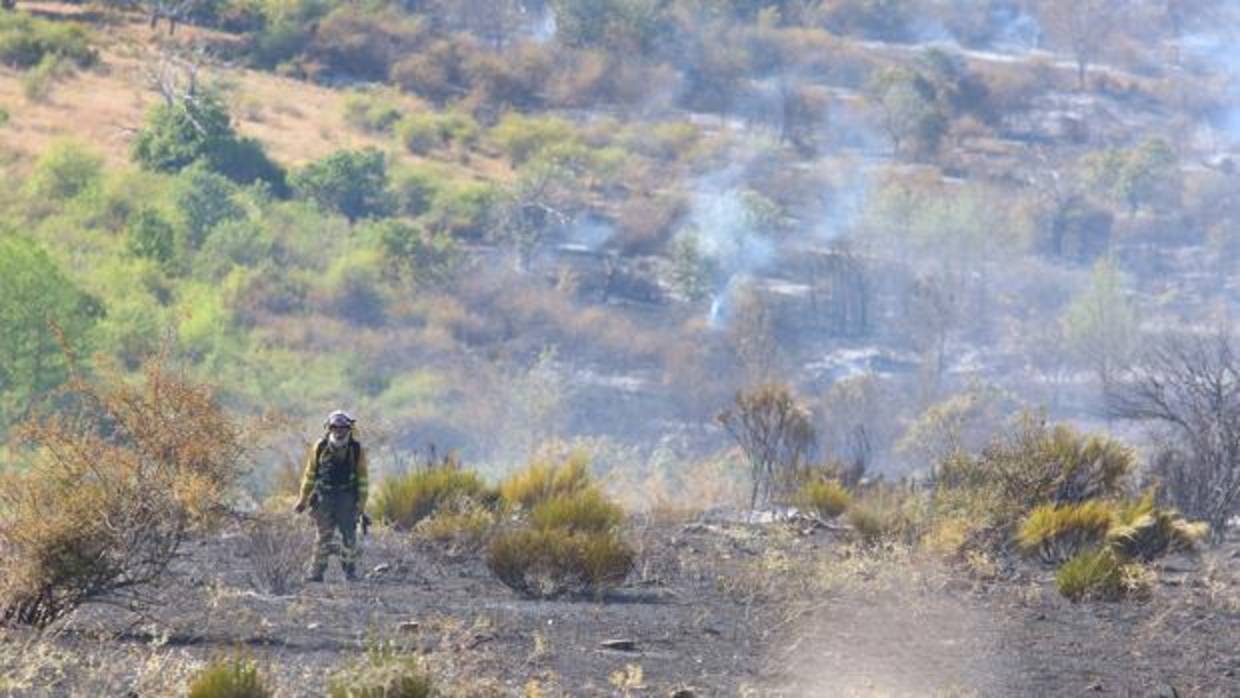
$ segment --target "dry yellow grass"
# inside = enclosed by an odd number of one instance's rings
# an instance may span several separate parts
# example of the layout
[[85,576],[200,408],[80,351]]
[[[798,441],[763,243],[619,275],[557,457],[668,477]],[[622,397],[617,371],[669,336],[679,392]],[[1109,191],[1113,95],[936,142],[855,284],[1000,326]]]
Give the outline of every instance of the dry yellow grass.
[[[153,33],[139,15],[113,15],[111,23],[92,23],[100,51],[100,65],[55,83],[46,102],[31,102],[22,95],[22,71],[0,66],[0,106],[10,113],[9,123],[0,130],[0,152],[11,150],[26,158],[38,155],[54,140],[66,138],[82,142],[101,154],[111,166],[129,162],[129,143],[160,96],[151,88],[145,66],[157,56],[161,43],[183,47],[236,43],[238,37],[194,27],[179,28],[175,38],[170,40],[164,27]],[[287,167],[295,167],[339,149],[372,146],[387,151],[395,163],[414,163],[424,160],[405,151],[392,138],[362,132],[346,124],[344,104],[350,93],[266,72],[222,66],[212,71],[212,76],[231,87],[230,101],[239,132],[261,140],[275,160]],[[467,162],[453,161],[454,166],[481,179],[506,181],[512,178],[506,163],[489,156],[472,152]],[[19,8],[67,21],[84,13],[83,7],[53,3],[19,3]],[[410,111],[428,108],[420,99],[401,94],[393,98]]]

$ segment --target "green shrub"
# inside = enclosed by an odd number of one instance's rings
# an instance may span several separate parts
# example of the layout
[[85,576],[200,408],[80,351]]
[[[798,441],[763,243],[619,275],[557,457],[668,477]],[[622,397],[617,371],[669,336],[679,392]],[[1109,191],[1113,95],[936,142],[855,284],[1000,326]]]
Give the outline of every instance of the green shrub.
[[551,146],[563,146],[578,141],[577,129],[570,121],[557,117],[528,116],[516,113],[509,113],[504,116],[497,125],[490,130],[489,136],[503,151],[514,165],[520,165]]
[[350,95],[345,102],[345,118],[348,123],[364,131],[379,133],[386,133],[391,131],[393,127],[401,118],[401,109],[394,101],[381,95],[365,93]]
[[49,55],[62,58],[82,68],[92,66],[98,59],[97,51],[90,46],[89,36],[85,28],[75,23],[43,20],[24,13],[0,13],[0,63],[17,68],[30,68],[36,66]]
[[30,193],[35,197],[42,200],[64,201],[96,187],[102,181],[103,159],[72,142],[60,141],[48,148],[39,158],[27,183]]
[[379,485],[372,508],[379,519],[402,529],[410,529],[440,509],[465,499],[480,501],[488,499],[488,487],[476,473],[461,469],[457,463],[449,462],[444,464],[385,478]]
[[418,226],[394,219],[388,219],[373,224],[372,229],[366,232],[375,236],[386,258],[389,268],[395,276],[409,283],[421,286],[442,284],[451,280],[461,260],[460,248],[447,233],[431,233]]
[[838,516],[848,509],[852,499],[849,493],[838,480],[814,479],[801,486],[798,491],[794,493],[792,503],[797,507],[826,519],[832,519]]
[[521,594],[538,598],[551,598],[568,593],[600,595],[622,582],[632,570],[635,558],[633,551],[613,532],[575,532],[559,528],[524,528],[499,535],[492,541],[488,551],[487,565],[502,583]]
[[542,459],[532,460],[525,469],[514,474],[500,484],[500,493],[504,503],[510,507],[530,510],[540,503],[555,497],[579,493],[591,487],[591,478],[588,467],[588,456],[582,452],[575,452],[561,462]]
[[455,237],[481,239],[488,233],[496,217],[501,197],[499,190],[489,182],[447,182],[437,190],[432,200],[431,207],[427,214],[428,223],[437,230],[445,232]]
[[170,265],[179,254],[179,245],[175,229],[157,210],[150,208],[142,208],[131,218],[126,235],[127,249],[136,256],[153,260],[161,265]]
[[0,108],[0,127],[7,125],[11,118],[9,112],[2,108]]
[[292,176],[291,183],[297,196],[315,202],[323,209],[340,213],[351,221],[367,217],[381,217],[389,213],[394,204],[388,189],[388,178],[386,158],[382,152],[372,147],[356,151],[341,150],[307,165]]
[[214,660],[196,674],[190,682],[188,690],[188,698],[267,698],[274,695],[260,674],[256,663],[241,656],[233,656]]
[[228,221],[235,221],[245,218],[246,212],[237,201],[238,187],[229,179],[206,168],[201,162],[182,171],[178,178],[174,196],[177,209],[184,221],[188,236],[187,242],[191,248],[198,249],[215,226]]
[[1140,567],[1124,563],[1120,555],[1109,549],[1103,548],[1080,553],[1061,566],[1056,575],[1056,587],[1063,596],[1073,601],[1094,600],[1117,601],[1133,590],[1128,581]]
[[433,150],[446,144],[448,135],[444,130],[438,115],[432,112],[417,112],[405,116],[396,126],[396,132],[400,141],[410,152],[420,155],[425,155]]
[[606,532],[615,529],[623,520],[623,510],[617,505],[607,500],[601,492],[592,487],[591,487],[549,497],[536,503],[530,511],[529,519],[532,526],[539,529],[559,529],[571,532],[592,533]]
[[1090,548],[1095,548],[1105,539],[1115,516],[1114,505],[1106,501],[1091,500],[1078,504],[1055,505],[1049,504],[1038,506],[1027,516],[1017,535],[1017,544],[1027,554],[1037,553],[1047,563],[1059,564]]
[[368,650],[363,659],[335,673],[328,682],[328,698],[428,698],[434,694],[434,683],[431,676],[421,669],[416,655],[399,651],[389,644],[381,644]]
[[436,194],[439,189],[438,178],[427,170],[410,168],[397,172],[392,178],[392,189],[397,209],[402,213],[409,216],[419,216],[428,211]]

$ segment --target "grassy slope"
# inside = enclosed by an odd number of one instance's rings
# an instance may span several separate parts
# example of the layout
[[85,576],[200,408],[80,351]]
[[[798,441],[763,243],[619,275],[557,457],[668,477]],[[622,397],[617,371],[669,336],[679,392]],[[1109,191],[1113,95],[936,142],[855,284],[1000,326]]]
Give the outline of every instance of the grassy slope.
[[[54,139],[69,138],[82,143],[103,155],[111,166],[129,163],[129,143],[148,110],[160,99],[148,77],[162,42],[172,41],[181,46],[236,42],[235,36],[193,27],[179,27],[174,40],[167,37],[165,28],[153,33],[140,15],[119,15],[105,23],[93,20],[101,57],[100,66],[56,82],[46,103],[32,102],[23,96],[22,71],[0,66],[0,105],[11,114],[9,124],[0,131],[0,151],[13,150],[23,157],[37,157]],[[337,150],[373,146],[384,150],[398,163],[421,160],[397,147],[393,138],[364,133],[346,123],[344,113],[349,93],[265,72],[225,66],[212,72],[215,78],[232,87],[230,99],[240,133],[259,139],[278,162],[292,168]],[[485,155],[454,165],[481,179],[504,179],[509,176],[506,165]],[[21,3],[18,8],[58,20],[84,16],[81,6],[52,3]],[[392,96],[411,112],[428,107],[414,96]]]

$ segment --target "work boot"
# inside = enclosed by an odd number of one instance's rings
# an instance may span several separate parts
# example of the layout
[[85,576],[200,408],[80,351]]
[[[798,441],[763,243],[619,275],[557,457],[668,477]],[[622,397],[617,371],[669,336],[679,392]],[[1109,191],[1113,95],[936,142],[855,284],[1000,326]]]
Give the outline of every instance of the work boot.
[[313,569],[305,576],[305,581],[309,583],[320,583],[324,581],[324,570],[320,569]]
[[355,565],[353,564],[344,564],[342,566],[345,578],[348,581],[356,581],[358,578]]

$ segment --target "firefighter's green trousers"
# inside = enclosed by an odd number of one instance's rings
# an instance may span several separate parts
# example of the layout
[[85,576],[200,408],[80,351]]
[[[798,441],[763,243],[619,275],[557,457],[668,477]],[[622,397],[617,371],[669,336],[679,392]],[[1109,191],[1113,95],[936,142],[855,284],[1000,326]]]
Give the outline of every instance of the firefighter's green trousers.
[[[319,575],[326,571],[330,556],[334,553],[339,555],[343,569],[350,575],[354,572],[359,555],[356,532],[358,519],[357,502],[357,494],[352,488],[340,491],[321,493],[313,511],[317,532],[316,543],[312,568],[312,574]],[[339,545],[335,539],[338,530],[341,540]]]

